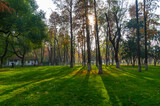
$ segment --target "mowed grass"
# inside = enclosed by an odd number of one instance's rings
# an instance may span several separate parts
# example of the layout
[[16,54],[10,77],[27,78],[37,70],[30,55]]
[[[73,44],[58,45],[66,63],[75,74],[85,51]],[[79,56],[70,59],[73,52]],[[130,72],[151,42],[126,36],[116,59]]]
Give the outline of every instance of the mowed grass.
[[30,67],[10,69],[6,68],[0,71],[0,106],[30,106],[51,105],[51,106],[55,105],[59,106],[70,105],[77,106],[81,105],[82,106],[89,105],[94,106],[92,105],[108,106],[113,105],[118,106],[125,105],[132,106],[130,105],[151,106],[156,106],[160,105],[160,66],[149,66],[149,71],[144,71],[144,66],[141,73],[138,72],[138,67],[126,66],[121,66],[121,70],[114,67],[116,66],[103,67],[104,75],[98,75],[97,67],[92,66],[92,70],[89,74],[87,71],[87,67],[80,66],[76,66],[72,69],[68,66],[45,66],[43,67]]

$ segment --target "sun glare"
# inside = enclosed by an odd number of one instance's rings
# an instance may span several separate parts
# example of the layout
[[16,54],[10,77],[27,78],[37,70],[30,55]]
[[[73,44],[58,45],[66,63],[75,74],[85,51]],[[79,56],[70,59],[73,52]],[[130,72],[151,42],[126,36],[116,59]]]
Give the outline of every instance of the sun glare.
[[89,20],[89,24],[92,25],[94,25],[95,24],[94,15],[88,15]]

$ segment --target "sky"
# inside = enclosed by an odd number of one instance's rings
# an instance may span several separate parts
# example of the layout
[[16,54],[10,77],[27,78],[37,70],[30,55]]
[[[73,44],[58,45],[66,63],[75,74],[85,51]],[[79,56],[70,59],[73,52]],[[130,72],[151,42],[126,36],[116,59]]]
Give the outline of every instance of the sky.
[[49,19],[50,15],[52,12],[52,10],[55,10],[55,5],[54,5],[52,0],[36,0],[37,3],[39,7],[39,10],[43,10],[46,14],[46,18]]
[[[55,10],[56,6],[54,5],[52,0],[36,0],[37,3],[39,7],[39,10],[43,10],[46,14],[46,19],[49,19],[50,15],[52,12],[52,10]],[[129,4],[131,4],[135,3],[135,0],[128,0]],[[160,14],[160,7],[157,11],[158,14]],[[139,2],[143,1],[144,0],[139,0]],[[160,1],[159,4],[160,6]]]
[[[50,15],[52,12],[53,9],[54,11],[56,7],[54,6],[56,5],[54,5],[52,0],[36,0],[37,3],[39,7],[39,10],[43,10],[46,14],[46,18],[49,19]],[[133,0],[129,0],[130,5],[131,3],[135,3],[135,1]],[[143,0],[138,0],[141,1]]]

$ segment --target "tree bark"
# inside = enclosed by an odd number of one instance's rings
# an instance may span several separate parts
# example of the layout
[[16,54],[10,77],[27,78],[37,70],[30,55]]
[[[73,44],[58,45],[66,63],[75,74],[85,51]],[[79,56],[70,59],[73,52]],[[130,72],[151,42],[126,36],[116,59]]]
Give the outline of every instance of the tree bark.
[[70,2],[70,26],[71,40],[71,58],[70,67],[73,68],[73,57],[74,59],[73,54],[73,38],[72,25],[72,0]]
[[8,51],[9,41],[9,37],[11,34],[11,32],[6,32],[5,34],[9,33],[6,38],[5,44],[6,42],[4,52],[2,56],[0,56],[1,60],[1,68],[3,68],[3,60],[6,55]]
[[96,52],[96,65],[98,68],[98,58],[97,45],[97,37],[95,35],[95,40]]
[[[54,39],[54,56],[53,65],[56,65],[56,36]],[[55,35],[56,35],[56,34],[55,33]]]
[[147,43],[147,27],[146,23],[147,19],[146,14],[146,5],[145,7],[146,3],[146,0],[142,1],[144,2],[144,25],[145,39],[145,70],[148,70],[148,56]]
[[21,67],[24,67],[24,55],[21,59]]
[[91,50],[90,45],[90,35],[88,21],[89,23],[88,14],[88,0],[85,0],[85,8],[86,6],[85,11],[86,22],[86,26],[87,40],[87,48],[88,60],[88,64],[87,62],[88,67],[88,71],[91,71],[91,57],[90,48]]
[[44,53],[44,48],[41,48],[41,65],[43,65]]
[[3,68],[3,58],[1,58],[1,67],[0,68]]
[[157,61],[158,60],[154,59],[154,66],[156,66]]
[[107,50],[108,50],[108,43],[107,45],[108,41],[108,31],[109,33],[108,29],[108,25],[107,27],[106,40],[106,68],[108,66],[109,56],[109,54]]
[[107,14],[105,14],[106,16],[106,20],[108,24],[109,32],[109,39],[113,46],[115,53],[115,54],[116,68],[120,68],[119,57],[118,59],[119,48],[119,44],[121,36],[121,27],[119,25],[118,18],[116,14],[114,14],[114,17],[116,22],[116,26],[117,30],[114,36],[114,38],[111,37],[110,25],[109,18]]
[[99,32],[98,28],[97,15],[96,4],[96,0],[94,0],[94,5],[95,19],[96,23],[95,27],[96,33],[97,42],[98,50],[98,55],[99,69],[99,74],[103,74],[102,65],[102,61],[100,49],[99,38]]
[[139,20],[138,7],[138,0],[136,0],[136,12],[137,26],[137,42],[138,48],[137,52],[138,62],[138,69],[140,73],[141,71],[141,61],[140,56],[141,58],[140,53],[141,53],[140,48],[140,38],[139,25]]
[[132,65],[134,68],[135,64],[135,58],[133,58],[133,63]]
[[51,58],[50,56],[51,60],[50,58],[51,62],[50,60],[52,66],[53,64],[53,46],[51,44]]

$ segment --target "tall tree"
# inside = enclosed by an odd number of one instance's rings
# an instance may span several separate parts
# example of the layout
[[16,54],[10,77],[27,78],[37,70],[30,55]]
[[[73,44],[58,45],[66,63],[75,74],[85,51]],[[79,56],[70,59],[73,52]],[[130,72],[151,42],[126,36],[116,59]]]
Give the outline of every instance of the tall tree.
[[72,13],[73,9],[72,11],[73,6],[73,2],[74,1],[70,0],[70,4],[69,2],[70,8],[70,28],[71,42],[71,58],[70,67],[73,68],[73,37],[72,24],[73,23],[72,20]]
[[107,15],[107,13],[105,14],[106,16],[106,22],[107,20],[109,31],[108,29],[109,33],[108,31],[109,35],[109,39],[112,44],[115,54],[114,52],[116,64],[117,69],[118,68],[120,68],[119,53],[119,47],[122,35],[121,33],[123,26],[124,28],[125,19],[126,7],[124,7],[124,2],[123,0],[121,1],[109,1],[108,4],[109,5],[112,7],[107,11],[109,11]]
[[86,27],[87,41],[87,51],[88,57],[87,55],[88,59],[88,64],[87,62],[88,67],[88,71],[92,70],[91,69],[91,50],[90,37],[89,24],[88,13],[88,9],[89,5],[87,4],[89,4],[88,0],[85,0],[85,11],[86,23]]
[[141,55],[140,46],[140,38],[139,25],[139,20],[138,7],[138,0],[136,0],[136,12],[137,26],[137,47],[138,45],[137,50],[138,64],[138,69],[140,73],[141,71],[141,60],[140,57],[141,59],[140,53]]
[[99,38],[99,32],[98,28],[97,15],[96,2],[96,0],[94,0],[94,5],[95,19],[95,24],[96,22],[95,27],[96,35],[96,39],[97,43],[96,41],[98,48],[98,55],[99,69],[99,74],[103,74],[102,67],[102,60],[100,51]]
[[146,11],[146,0],[143,0],[144,5],[143,3],[144,7],[144,28],[145,42],[145,70],[148,70],[148,56],[147,43],[147,24],[146,26],[147,22],[146,24],[147,20],[147,18],[146,14],[147,16]]

